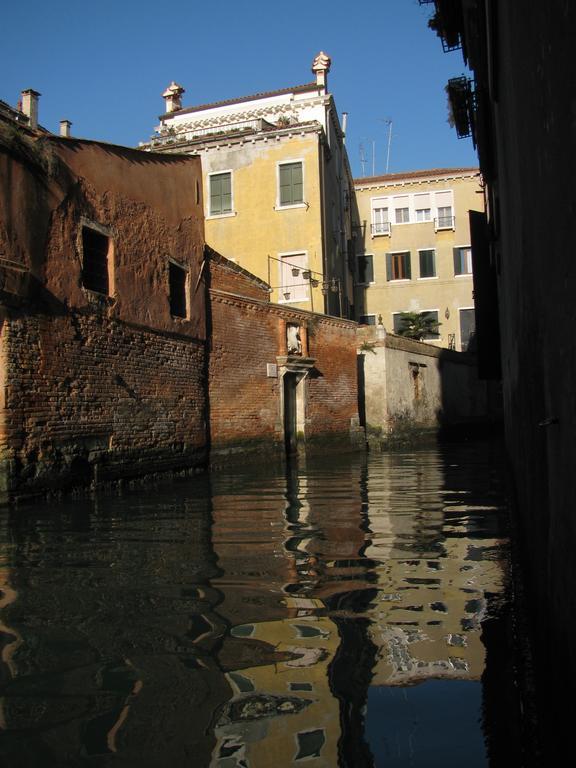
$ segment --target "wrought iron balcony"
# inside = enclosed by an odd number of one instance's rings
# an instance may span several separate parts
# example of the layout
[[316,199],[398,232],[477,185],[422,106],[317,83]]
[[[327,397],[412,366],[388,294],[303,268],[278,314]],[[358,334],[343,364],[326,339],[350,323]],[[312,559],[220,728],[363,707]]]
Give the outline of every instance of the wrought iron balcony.
[[442,216],[434,219],[435,231],[444,230],[455,230],[455,216]]
[[390,222],[381,222],[379,223],[373,223],[371,226],[371,233],[372,237],[380,235],[391,235],[391,227]]

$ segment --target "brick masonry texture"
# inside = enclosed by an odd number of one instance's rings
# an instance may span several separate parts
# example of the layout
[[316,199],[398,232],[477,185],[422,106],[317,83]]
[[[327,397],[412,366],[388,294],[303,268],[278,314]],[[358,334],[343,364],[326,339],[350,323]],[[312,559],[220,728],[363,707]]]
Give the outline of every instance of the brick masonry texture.
[[[197,158],[161,156],[80,140],[47,139],[14,141],[0,132],[0,319],[2,323],[0,369],[0,478],[4,499],[44,490],[175,470],[188,470],[206,462],[206,370],[205,287],[199,278],[204,252],[200,162]],[[82,228],[88,226],[108,236],[113,248],[108,254],[110,285],[109,296],[85,289],[82,283]],[[187,317],[172,317],[169,296],[169,262],[174,261],[187,272]]]
[[356,323],[288,308],[269,303],[266,289],[238,273],[238,268],[220,257],[219,261],[211,260],[210,290],[209,403],[212,448],[214,452],[283,445],[283,417],[281,409],[281,378],[267,377],[267,364],[276,364],[278,357],[286,356],[286,322],[298,324],[302,329],[304,353],[316,360],[305,382],[305,436],[307,445],[323,439],[333,443],[340,442],[350,445],[351,426],[357,423]]
[[86,480],[97,479],[101,481],[190,466],[202,459],[205,447],[204,398],[204,344],[149,331],[132,328],[123,323],[102,317],[71,313],[63,317],[42,316],[13,318],[4,330],[8,367],[9,384],[5,391],[5,408],[11,413],[5,436],[9,441],[13,466],[11,490],[58,487],[84,474]]

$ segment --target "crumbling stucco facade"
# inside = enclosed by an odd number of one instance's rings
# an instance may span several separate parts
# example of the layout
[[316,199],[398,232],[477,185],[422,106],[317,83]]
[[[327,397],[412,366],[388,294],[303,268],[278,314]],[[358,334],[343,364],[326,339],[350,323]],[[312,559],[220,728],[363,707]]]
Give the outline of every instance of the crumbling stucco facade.
[[101,143],[39,136],[5,125],[0,136],[0,301],[2,331],[0,345],[0,481],[4,500],[69,485],[196,467],[206,460],[205,391],[205,291],[199,280],[204,248],[200,161],[195,157],[158,156]]

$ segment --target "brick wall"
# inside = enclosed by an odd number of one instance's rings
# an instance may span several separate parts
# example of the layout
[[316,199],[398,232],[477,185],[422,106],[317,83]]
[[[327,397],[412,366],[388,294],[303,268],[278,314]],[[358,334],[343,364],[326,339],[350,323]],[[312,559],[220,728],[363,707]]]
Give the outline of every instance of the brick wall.
[[[115,146],[53,137],[6,147],[7,137],[0,135],[0,242],[5,279],[0,279],[0,316],[2,320],[0,351],[0,487],[4,499],[50,489],[171,470],[190,469],[206,461],[205,290],[199,278],[204,251],[200,161],[193,157],[158,156]],[[108,238],[109,293],[88,290],[83,279],[83,230],[94,226]],[[170,264],[175,262],[186,274],[186,316],[173,316],[170,301]]]
[[4,323],[3,342],[8,365],[4,407],[9,415],[5,431],[12,467],[8,491],[19,492],[58,487],[94,479],[101,481],[193,466],[203,461],[205,448],[204,397],[204,344],[136,327],[102,317],[72,313],[61,317],[20,315]]
[[219,256],[217,261],[210,259],[210,280],[209,325],[211,332],[209,359],[209,405],[211,440],[213,459],[223,452],[274,448],[281,449],[283,445],[282,382],[280,377],[267,377],[267,364],[278,364],[278,357],[286,356],[286,323],[296,323],[302,328],[303,355],[314,358],[314,365],[305,381],[305,439],[308,448],[325,438],[332,444],[350,445],[351,425],[357,425],[356,323],[328,317],[269,303],[265,284]]

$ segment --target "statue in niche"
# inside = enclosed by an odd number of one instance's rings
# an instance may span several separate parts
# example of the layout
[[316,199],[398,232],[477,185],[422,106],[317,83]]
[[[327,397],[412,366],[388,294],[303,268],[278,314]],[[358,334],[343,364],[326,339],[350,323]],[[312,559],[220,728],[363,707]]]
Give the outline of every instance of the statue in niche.
[[300,332],[300,326],[292,324],[287,324],[286,328],[287,344],[287,351],[289,355],[302,355],[302,348]]

